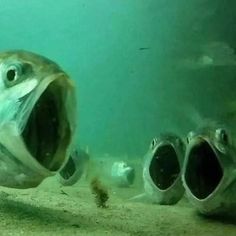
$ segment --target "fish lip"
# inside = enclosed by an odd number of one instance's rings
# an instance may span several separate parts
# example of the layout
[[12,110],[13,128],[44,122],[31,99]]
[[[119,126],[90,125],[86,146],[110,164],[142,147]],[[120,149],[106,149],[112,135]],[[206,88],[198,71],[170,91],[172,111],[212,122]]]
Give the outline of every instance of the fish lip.
[[198,199],[201,200],[207,199],[219,186],[223,179],[224,175],[224,170],[220,159],[221,155],[217,148],[211,140],[207,137],[199,135],[196,135],[190,142],[187,147],[187,151],[186,151],[184,168],[183,173],[183,179],[185,184],[190,191],[193,196]]
[[[67,118],[66,109],[64,102],[64,96],[67,90],[62,87],[61,84],[65,78],[60,74],[55,76],[46,78],[32,91],[22,98],[28,106],[24,107],[28,110],[25,116],[25,124],[21,128],[21,134],[28,152],[44,167],[52,171],[58,170],[61,166],[66,156],[65,153],[61,153],[60,158],[57,153],[59,149],[65,151],[70,141],[70,135],[69,122]],[[61,110],[59,110],[59,106],[61,106]],[[59,145],[63,145],[60,149]]]

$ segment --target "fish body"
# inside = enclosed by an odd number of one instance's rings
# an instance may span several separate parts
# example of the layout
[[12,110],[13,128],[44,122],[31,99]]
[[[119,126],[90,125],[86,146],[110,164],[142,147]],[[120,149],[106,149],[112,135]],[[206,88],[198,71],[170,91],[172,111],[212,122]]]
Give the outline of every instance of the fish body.
[[65,72],[54,62],[40,55],[26,51],[15,50],[0,53],[0,185],[9,187],[20,188],[24,188],[35,187],[45,178],[54,174],[61,169],[66,162],[69,156],[71,144],[72,144],[76,126],[76,108],[75,88],[73,82]]

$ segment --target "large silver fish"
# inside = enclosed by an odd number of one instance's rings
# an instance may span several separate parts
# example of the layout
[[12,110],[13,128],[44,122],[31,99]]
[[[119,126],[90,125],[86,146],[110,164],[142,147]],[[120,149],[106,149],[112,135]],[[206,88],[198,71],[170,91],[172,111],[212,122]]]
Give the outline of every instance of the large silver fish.
[[143,180],[145,193],[141,194],[130,199],[135,201],[139,200],[149,202],[165,205],[172,205],[177,203],[182,197],[184,193],[184,190],[181,179],[181,172],[184,156],[185,149],[185,145],[181,138],[172,133],[167,133],[161,134],[158,138],[154,138],[147,153],[144,158],[143,173]]
[[235,196],[236,198],[236,153],[235,142],[233,132],[229,129],[227,125],[218,124],[217,122],[209,122],[207,125],[195,131],[190,132],[187,138],[188,143],[183,168],[183,181],[187,196],[191,203],[195,206],[197,210],[204,214],[209,215],[219,214],[226,215],[235,215],[236,203]]
[[67,74],[54,62],[42,56],[26,51],[7,51],[0,54],[0,185],[9,187],[20,188],[27,188],[36,186],[45,178],[54,174],[61,169],[66,162],[69,156],[75,128],[76,104],[74,85]]

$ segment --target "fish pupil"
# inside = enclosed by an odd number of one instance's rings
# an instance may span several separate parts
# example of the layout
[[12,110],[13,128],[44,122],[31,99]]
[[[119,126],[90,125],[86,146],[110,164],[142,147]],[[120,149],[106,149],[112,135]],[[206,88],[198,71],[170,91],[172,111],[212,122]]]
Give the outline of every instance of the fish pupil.
[[13,69],[11,69],[7,71],[7,77],[8,81],[14,81],[16,76],[16,71]]
[[229,142],[228,141],[228,137],[226,133],[224,132],[223,131],[221,137],[222,135],[222,141],[225,143]]

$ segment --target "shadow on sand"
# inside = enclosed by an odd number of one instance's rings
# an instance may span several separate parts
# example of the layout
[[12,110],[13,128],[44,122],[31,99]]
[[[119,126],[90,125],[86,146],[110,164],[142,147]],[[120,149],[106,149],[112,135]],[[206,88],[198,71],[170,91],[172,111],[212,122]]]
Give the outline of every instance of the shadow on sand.
[[[39,227],[46,227],[44,226],[50,227],[50,226],[62,228],[80,228],[82,224],[84,226],[89,223],[83,220],[83,216],[77,215],[70,212],[66,210],[53,209],[49,207],[35,206],[29,203],[29,204],[19,201],[5,198],[7,199],[1,199],[0,206],[1,217],[5,218],[5,220],[9,218],[14,224],[14,221],[20,221],[22,225],[26,224],[35,225]],[[9,217],[5,217],[6,215]]]
[[224,224],[227,224],[236,225],[236,216],[234,215],[217,215],[209,216],[203,215],[199,213],[197,213],[198,216],[203,219],[207,221],[216,222]]

